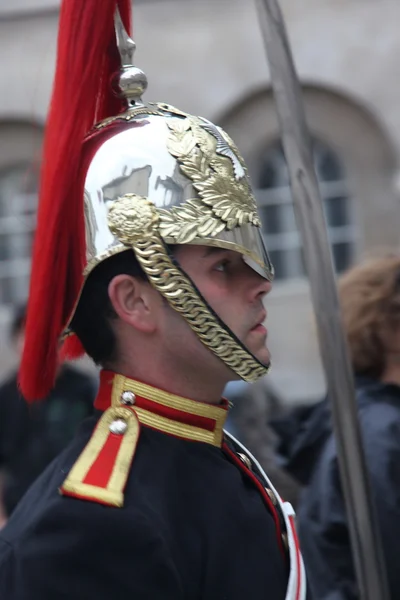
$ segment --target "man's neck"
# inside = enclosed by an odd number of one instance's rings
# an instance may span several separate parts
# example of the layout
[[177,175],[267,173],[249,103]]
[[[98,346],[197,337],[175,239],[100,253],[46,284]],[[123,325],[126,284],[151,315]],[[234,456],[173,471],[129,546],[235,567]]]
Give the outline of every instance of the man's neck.
[[178,376],[166,371],[163,367],[155,368],[153,364],[151,369],[138,369],[122,362],[117,364],[107,366],[108,369],[132,379],[136,379],[151,386],[164,390],[176,395],[200,402],[217,405],[221,402],[222,394],[226,383],[218,383],[214,380],[210,381],[205,380],[199,381],[197,377],[192,377],[185,375]]

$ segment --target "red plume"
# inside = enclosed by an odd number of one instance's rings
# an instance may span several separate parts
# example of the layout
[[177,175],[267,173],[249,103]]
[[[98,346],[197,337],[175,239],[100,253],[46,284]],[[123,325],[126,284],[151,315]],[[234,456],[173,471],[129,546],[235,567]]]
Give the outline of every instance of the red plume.
[[113,95],[110,80],[120,66],[114,31],[114,15],[117,3],[126,29],[130,30],[131,0],[63,0],[60,15],[56,71],[45,136],[38,213],[38,221],[34,245],[24,349],[20,370],[20,383],[22,394],[30,401],[47,396],[53,385],[59,360],[59,338],[75,306],[83,281],[82,274],[85,262],[85,242],[83,208],[83,189],[88,160],[83,142],[86,135],[99,120],[119,113],[123,108],[121,101]]

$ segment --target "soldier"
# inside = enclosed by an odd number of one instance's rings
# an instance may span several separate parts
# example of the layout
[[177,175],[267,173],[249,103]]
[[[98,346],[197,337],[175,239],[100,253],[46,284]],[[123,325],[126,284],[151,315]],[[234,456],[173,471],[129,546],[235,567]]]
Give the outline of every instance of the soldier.
[[[59,340],[64,339],[64,355],[78,355],[82,347],[101,368],[96,417],[86,422],[72,444],[52,464],[29,491],[0,535],[0,597],[8,600],[107,599],[239,599],[247,598],[304,599],[305,578],[290,506],[282,501],[255,459],[235,439],[222,431],[228,408],[221,395],[227,381],[241,378],[250,382],[266,374],[269,365],[263,299],[270,290],[274,273],[261,238],[260,221],[242,158],[227,134],[205,119],[194,117],[165,104],[142,103],[147,78],[132,64],[133,44],[122,25],[128,23],[129,2],[112,0],[64,0],[61,11],[56,79],[46,134],[44,164],[23,361],[19,380],[25,397],[31,400],[49,392],[59,360]],[[112,86],[120,98],[113,97],[109,81],[115,69],[116,46],[112,18],[114,14],[122,67]]]

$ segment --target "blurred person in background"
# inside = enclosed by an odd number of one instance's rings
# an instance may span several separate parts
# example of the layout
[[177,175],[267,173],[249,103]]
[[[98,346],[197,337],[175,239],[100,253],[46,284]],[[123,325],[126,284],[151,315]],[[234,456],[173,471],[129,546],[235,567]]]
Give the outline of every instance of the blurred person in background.
[[276,438],[275,450],[277,463],[302,488],[308,485],[321,452],[327,439],[331,435],[332,429],[328,399],[326,396],[321,402],[302,403],[281,415],[273,415],[269,424]]
[[[349,270],[339,281],[339,292],[344,330],[347,337],[354,376],[361,431],[373,496],[380,528],[392,599],[398,597],[400,588],[400,571],[398,567],[398,557],[400,553],[400,255],[389,255],[367,260]],[[329,403],[326,399],[312,408],[304,409],[292,421],[292,439],[286,449],[288,458],[287,468],[306,486],[298,508],[299,530],[312,596],[315,600],[354,600],[359,597],[355,578],[347,519],[340,481],[336,447],[331,425]],[[290,427],[285,438],[290,440]]]
[[[73,437],[80,422],[93,413],[93,404],[96,391],[96,385],[92,377],[64,363],[59,370],[54,388],[45,400],[28,405],[18,389],[17,371],[12,372],[0,386],[0,526],[3,525],[31,484],[45,468],[65,447]],[[26,305],[16,308],[10,329],[10,340],[19,358],[23,350],[26,314]]]

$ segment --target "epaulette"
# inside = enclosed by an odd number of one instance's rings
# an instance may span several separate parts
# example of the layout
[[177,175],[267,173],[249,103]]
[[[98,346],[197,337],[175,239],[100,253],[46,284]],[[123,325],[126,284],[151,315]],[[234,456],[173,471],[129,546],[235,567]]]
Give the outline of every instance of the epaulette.
[[61,494],[106,505],[120,507],[124,505],[124,490],[138,442],[140,431],[140,426],[137,416],[132,408],[124,407],[110,407],[104,413],[100,419],[88,443],[76,461],[60,489]]

